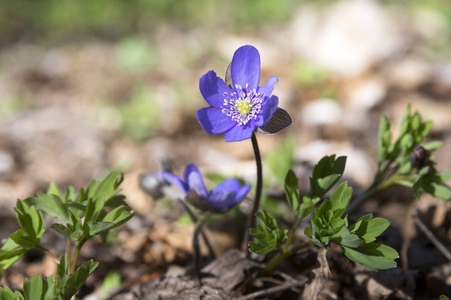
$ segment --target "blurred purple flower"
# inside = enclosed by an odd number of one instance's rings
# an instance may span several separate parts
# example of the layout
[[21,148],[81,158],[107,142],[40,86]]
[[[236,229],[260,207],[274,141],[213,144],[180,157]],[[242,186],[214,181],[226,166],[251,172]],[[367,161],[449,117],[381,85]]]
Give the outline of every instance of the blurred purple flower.
[[234,54],[231,64],[231,83],[233,87],[229,88],[222,78],[217,77],[215,71],[209,71],[200,79],[199,84],[201,93],[204,98],[211,106],[197,110],[197,117],[200,124],[204,130],[211,134],[217,134],[225,132],[224,136],[228,142],[241,141],[250,138],[256,129],[266,124],[272,117],[278,106],[278,98],[275,96],[271,96],[274,86],[278,81],[277,77],[273,76],[269,78],[263,87],[259,87],[260,77],[260,56],[258,51],[254,46],[247,45],[239,48]]
[[251,185],[247,185],[241,186],[238,180],[234,178],[226,179],[215,187],[213,190],[209,191],[206,188],[201,174],[197,167],[193,164],[186,166],[184,173],[184,180],[178,176],[168,172],[162,172],[158,173],[169,183],[173,185],[183,193],[187,201],[201,210],[211,210],[215,212],[223,212],[231,208],[240,202],[247,194],[250,191]]

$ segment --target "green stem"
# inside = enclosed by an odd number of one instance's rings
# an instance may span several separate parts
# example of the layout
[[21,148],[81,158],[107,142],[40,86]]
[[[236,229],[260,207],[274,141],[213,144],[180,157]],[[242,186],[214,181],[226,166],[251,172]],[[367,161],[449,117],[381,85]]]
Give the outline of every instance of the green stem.
[[[254,228],[256,225],[256,214],[259,208],[262,192],[263,182],[262,165],[262,161],[258,145],[257,139],[255,133],[253,133],[251,138],[256,162],[257,174],[257,179],[255,199],[253,205],[251,213],[249,217],[249,228]],[[252,237],[248,231],[247,241],[246,246],[252,239]],[[249,258],[250,256],[250,252],[246,250],[246,257]]]
[[67,260],[68,266],[71,266],[72,262],[72,244],[70,240],[67,240],[66,244],[66,248]]
[[282,251],[285,252],[286,252],[291,244],[292,241],[294,237],[295,232],[299,226],[300,223],[302,219],[296,216],[295,222],[294,223],[291,229],[290,229],[288,237],[283,247]]
[[[192,211],[185,201],[178,196],[177,193],[175,193],[173,189],[169,187],[165,187],[163,190],[165,196],[171,199],[178,201],[184,208],[188,214],[192,222],[196,224],[198,220],[196,216]],[[200,229],[200,233],[208,249],[210,258],[213,259],[216,257],[213,249],[206,235],[202,229]]]
[[80,252],[83,245],[83,243],[81,243],[76,247],[75,252],[72,263],[72,264],[68,266],[70,266],[69,271],[68,273],[70,274],[74,272],[76,269],[76,268],[78,261]]
[[286,250],[283,249],[267,263],[264,269],[260,272],[259,276],[266,276],[282,261],[288,257],[293,255],[299,251],[300,250],[308,247],[315,244],[311,241],[310,241],[297,245],[296,245]]

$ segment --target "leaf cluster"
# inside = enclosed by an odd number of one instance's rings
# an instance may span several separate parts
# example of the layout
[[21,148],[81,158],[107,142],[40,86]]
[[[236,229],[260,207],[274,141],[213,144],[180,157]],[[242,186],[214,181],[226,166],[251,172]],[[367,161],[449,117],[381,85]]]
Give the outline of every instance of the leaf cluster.
[[420,115],[416,112],[412,115],[410,104],[404,115],[401,125],[400,132],[396,140],[392,141],[391,124],[386,117],[382,117],[379,124],[378,143],[378,158],[379,170],[376,178],[380,183],[388,176],[392,175],[397,184],[401,184],[412,188],[416,197],[418,197],[423,193],[428,193],[437,198],[446,200],[451,198],[451,191],[450,187],[446,185],[446,180],[450,179],[451,175],[448,173],[437,172],[434,167],[432,152],[438,149],[443,144],[439,141],[433,141],[424,143],[433,125],[432,121],[422,121]]
[[375,218],[370,214],[363,216],[353,224],[349,225],[347,216],[343,216],[350,202],[352,195],[352,189],[345,182],[339,185],[329,200],[325,200],[315,212],[311,219],[311,228],[306,228],[305,234],[310,237],[317,246],[323,247],[332,242],[336,243],[340,245],[344,253],[349,259],[373,269],[386,269],[396,267],[396,263],[394,259],[398,258],[398,253],[390,247],[374,242],[378,236],[384,232],[389,226],[389,221],[382,218]]
[[73,187],[66,188],[64,197],[54,181],[50,184],[47,193],[38,193],[36,197],[31,197],[24,200],[18,200],[15,210],[19,224],[21,228],[2,241],[2,246],[0,250],[0,265],[4,270],[17,261],[29,250],[35,248],[42,250],[39,246],[40,240],[44,231],[43,213],[62,221],[64,223],[55,223],[49,226],[67,239],[75,246],[80,247],[89,239],[99,234],[105,236],[108,231],[123,224],[133,217],[134,213],[124,202],[124,196],[119,195],[119,186],[123,180],[122,173],[113,172],[100,182],[92,181],[86,189],[81,188],[77,196]]
[[312,177],[310,179],[310,192],[301,198],[298,186],[298,180],[294,172],[291,169],[287,174],[285,181],[285,189],[287,200],[295,215],[300,219],[302,219],[309,215],[320,200],[338,181],[341,177],[344,171],[346,163],[346,157],[342,156],[335,159],[335,155],[323,157],[314,168]]
[[82,286],[90,275],[99,264],[91,260],[86,262],[79,267],[72,273],[68,273],[68,265],[67,256],[64,254],[57,268],[57,274],[43,279],[40,275],[35,276],[30,280],[26,278],[23,285],[23,295],[18,291],[13,291],[6,286],[4,287],[0,287],[0,299],[11,300],[69,300]]
[[276,220],[274,218],[264,211],[260,211],[256,213],[256,219],[257,227],[249,230],[251,235],[253,236],[253,241],[249,241],[249,250],[254,253],[261,255],[267,254],[268,253],[280,246],[287,240],[287,234],[288,230],[286,229],[282,232],[279,227]]
[[[338,181],[341,177],[344,171],[346,162],[346,157],[340,157],[336,158],[335,155],[323,157],[314,168],[312,177],[310,179],[310,189],[309,193],[301,198],[298,186],[298,179],[291,169],[285,177],[285,189],[287,200],[297,219],[299,221],[309,215],[320,200]],[[257,228],[250,228],[250,233],[253,237],[253,241],[249,243],[249,251],[259,254],[266,254],[284,244],[287,240],[287,230],[282,232],[279,228],[275,219],[265,212],[261,211],[257,213]]]
[[3,240],[3,244],[0,250],[0,264],[1,270],[6,269],[17,261],[29,250],[37,247],[41,240],[42,236],[45,231],[44,226],[44,221],[42,212],[37,210],[34,206],[28,206],[23,200],[18,200],[16,205],[15,210],[20,228],[9,236],[8,238]]

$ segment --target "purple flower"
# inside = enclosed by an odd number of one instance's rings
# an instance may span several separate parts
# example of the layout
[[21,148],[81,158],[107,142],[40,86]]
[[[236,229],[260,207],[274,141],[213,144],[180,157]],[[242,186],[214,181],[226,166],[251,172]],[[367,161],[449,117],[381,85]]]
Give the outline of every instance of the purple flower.
[[211,106],[197,110],[197,117],[200,124],[204,130],[211,134],[217,134],[225,132],[224,136],[228,142],[237,141],[241,141],[250,138],[256,129],[266,124],[272,117],[278,106],[278,99],[275,95],[271,96],[274,86],[278,81],[277,77],[273,76],[269,78],[263,87],[259,87],[260,77],[260,56],[258,51],[254,46],[247,45],[239,48],[234,54],[231,64],[231,80],[234,88],[229,88],[222,78],[217,77],[215,71],[209,71],[200,79],[199,84],[200,90],[204,98]]
[[215,187],[213,190],[209,191],[206,188],[201,174],[196,166],[191,164],[186,167],[184,173],[184,180],[179,176],[166,172],[160,172],[161,176],[168,182],[176,187],[184,194],[187,201],[201,210],[211,210],[215,212],[223,212],[231,208],[240,202],[247,194],[252,186],[248,185],[241,186],[238,180],[234,178],[226,179]]

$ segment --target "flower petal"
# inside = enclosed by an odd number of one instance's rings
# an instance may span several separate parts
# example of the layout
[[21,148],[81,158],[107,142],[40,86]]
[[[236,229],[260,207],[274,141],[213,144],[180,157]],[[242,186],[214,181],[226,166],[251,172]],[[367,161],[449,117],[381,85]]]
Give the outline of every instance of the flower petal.
[[186,194],[187,193],[189,189],[187,185],[183,182],[182,178],[178,176],[168,172],[158,172],[154,174],[156,175],[154,176],[160,176],[165,180],[172,185],[173,185],[178,189],[184,194]]
[[245,125],[239,126],[237,125],[229,130],[224,134],[224,138],[225,137],[227,142],[231,142],[240,141],[247,139],[248,139],[252,136],[252,132],[253,132],[255,128],[255,125],[252,120]]
[[236,195],[236,197],[235,201],[238,202],[240,201],[247,195],[251,188],[251,185],[244,185],[244,186],[240,188],[240,189]]
[[274,95],[270,97],[270,98],[263,102],[262,106],[262,110],[259,118],[255,121],[255,125],[258,127],[265,125],[271,118],[276,110],[278,105],[279,100],[277,96]]
[[236,201],[235,202],[236,196],[236,192],[232,191],[222,191],[217,193],[213,193],[207,200],[213,209],[218,212],[225,210],[235,205]]
[[223,104],[224,100],[224,93],[230,93],[231,89],[227,87],[222,79],[218,77],[214,71],[209,71],[199,79],[199,86],[201,93],[204,98],[210,105],[215,107],[219,107]]
[[191,189],[195,190],[198,195],[202,197],[207,198],[208,196],[208,192],[206,188],[201,174],[197,167],[193,164],[189,164],[191,165],[186,166],[184,174],[185,181],[188,187],[188,190],[192,190]]
[[250,89],[257,89],[259,84],[260,78],[260,56],[258,51],[255,47],[248,45],[238,48],[234,54],[231,65],[231,70],[232,82],[234,86],[238,84],[244,88],[248,82]]
[[211,134],[216,134],[224,132],[230,129],[238,123],[230,119],[226,114],[222,113],[222,109],[214,107],[207,107],[201,109],[197,111],[197,117],[200,124],[204,130]]
[[228,178],[230,179],[226,179],[219,184],[213,189],[211,193],[213,194],[221,192],[226,191],[230,192],[231,191],[238,193],[239,189],[240,191],[241,186],[238,180],[234,178]]
[[259,88],[258,91],[259,92],[264,94],[265,98],[269,98],[273,92],[274,86],[278,81],[278,78],[275,76],[271,76],[267,81],[264,86]]

